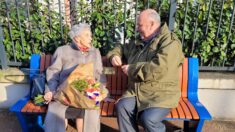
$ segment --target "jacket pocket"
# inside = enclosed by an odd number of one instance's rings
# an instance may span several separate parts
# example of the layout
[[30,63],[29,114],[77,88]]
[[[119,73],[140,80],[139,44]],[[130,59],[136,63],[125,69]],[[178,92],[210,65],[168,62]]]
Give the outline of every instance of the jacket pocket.
[[171,81],[173,82],[153,82],[145,83],[141,85],[140,86],[140,91],[144,91],[155,92],[161,92],[166,91],[164,92],[170,91],[168,92],[177,91],[179,90],[176,88],[178,85],[178,83]]

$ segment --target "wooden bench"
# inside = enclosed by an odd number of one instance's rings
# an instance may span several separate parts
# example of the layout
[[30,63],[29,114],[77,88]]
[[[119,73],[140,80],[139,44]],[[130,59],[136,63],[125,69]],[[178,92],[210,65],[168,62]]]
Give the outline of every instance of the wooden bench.
[[[197,93],[198,89],[198,59],[194,58],[186,58],[182,67],[181,66],[180,79],[181,97],[177,108],[172,109],[171,113],[164,119],[167,120],[184,120],[184,129],[188,131],[190,122],[192,122],[195,126],[195,131],[199,132],[202,130],[203,124],[205,120],[210,120],[212,117],[204,106],[199,102]],[[15,112],[17,116],[23,130],[25,132],[38,129],[43,131],[43,122],[45,114],[47,110],[47,106],[37,106],[33,104],[28,95],[24,98],[20,100],[10,108],[10,111]],[[115,74],[107,74],[107,87],[109,90],[110,94],[113,98],[118,99],[125,91],[127,83],[127,76],[122,72],[121,68],[114,67]],[[29,75],[31,80],[32,77],[42,71],[50,65],[51,55],[43,55],[41,56],[37,54],[32,54],[30,62],[30,68],[35,70],[31,70]],[[114,107],[116,105],[113,103],[104,103],[104,101],[101,105],[101,117],[115,117],[116,115]],[[111,65],[106,58],[102,58],[103,63],[104,67],[111,67]]]

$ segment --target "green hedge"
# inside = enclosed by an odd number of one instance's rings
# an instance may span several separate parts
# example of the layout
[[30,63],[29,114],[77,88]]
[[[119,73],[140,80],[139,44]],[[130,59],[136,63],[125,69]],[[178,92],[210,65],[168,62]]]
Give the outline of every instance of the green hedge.
[[[200,0],[196,2],[189,0],[188,7],[188,11],[186,17],[185,26],[183,31],[183,26],[185,14],[186,1],[178,5],[176,16],[176,26],[175,31],[181,40],[182,38],[182,33],[184,30],[184,51],[187,56],[197,57],[200,58],[200,62],[202,65],[209,66],[213,65],[216,66],[221,66],[225,60],[225,66],[231,66],[234,64],[235,56],[235,24],[234,22],[230,35],[229,39],[229,33],[231,18],[234,6],[234,2],[231,0],[226,0],[224,4],[223,9],[221,23],[218,34],[217,36],[217,31],[219,26],[219,22],[221,10],[222,0],[212,0],[212,3],[210,15],[208,15],[209,5],[209,0]],[[208,33],[206,34],[207,19],[209,16]],[[197,27],[195,34],[194,33],[195,24],[196,20],[198,22]],[[197,12],[198,8],[199,10],[198,15]],[[194,48],[193,46],[194,43]]]
[[[183,3],[178,3],[177,7],[175,28],[174,32],[178,35],[179,39],[182,40],[182,33],[184,30],[184,51],[186,56],[199,57],[201,65],[210,66],[212,65],[221,66],[225,60],[225,66],[232,66],[235,59],[235,36],[234,23],[229,37],[228,34],[234,2],[231,0],[226,0],[223,7],[223,11],[222,20],[218,36],[216,34],[220,15],[222,0],[213,0],[212,10],[209,16],[209,20],[208,35],[205,30],[207,22],[209,4],[209,0],[200,0],[196,2],[189,0],[188,12],[186,16],[185,27],[183,28],[185,13],[186,1],[183,0]],[[3,25],[4,33],[4,44],[6,48],[8,59],[14,60],[12,43],[14,43],[15,53],[17,62],[27,60],[32,53],[39,53],[43,52],[48,53],[53,53],[57,46],[65,44],[70,41],[67,35],[69,29],[63,22],[62,25],[63,34],[61,34],[60,21],[60,16],[58,12],[54,11],[49,11],[47,5],[45,6],[35,1],[31,1],[29,10],[30,18],[27,17],[27,9],[25,4],[19,4],[19,13],[21,25],[21,31],[19,28],[15,3],[10,1],[9,8],[9,12],[10,18],[9,22],[11,26],[12,40],[9,33],[5,2],[0,2],[0,20]],[[73,17],[75,19],[72,23],[87,22],[91,24],[93,35],[93,46],[100,48],[102,55],[105,55],[108,51],[114,47],[115,43],[120,41],[124,32],[126,41],[137,37],[138,33],[135,34],[135,3],[131,2],[125,4],[127,9],[125,16],[124,13],[125,3],[122,1],[113,3],[113,0],[93,0],[93,4],[88,4],[83,1],[78,2],[78,8],[71,10],[78,15]],[[149,0],[149,4],[146,0],[139,0],[137,10],[140,11],[148,6],[157,10],[160,14],[163,22],[168,20],[169,6],[168,0],[163,0],[159,1],[153,0]],[[25,55],[22,54],[21,36],[23,39],[23,46],[25,51]],[[196,33],[194,34],[195,21],[198,21]],[[199,6],[199,12],[197,15],[198,4]],[[48,4],[48,0],[44,1]],[[120,43],[124,43],[123,39]]]
[[[18,3],[18,12],[16,7],[15,2],[9,2],[8,5],[9,20],[7,17],[7,7],[5,2],[1,2],[0,5],[1,9],[0,10],[0,18],[3,28],[4,36],[4,40],[3,42],[5,46],[8,58],[12,61],[14,58],[14,53],[17,61],[21,61],[28,60],[32,53],[40,53],[42,52],[47,53],[51,53],[59,46],[63,44],[67,41],[67,35],[61,35],[60,31],[61,31],[59,22],[60,18],[59,13],[53,11],[49,11],[47,7],[42,5],[42,4],[35,1],[30,1],[32,2],[26,3]],[[68,30],[68,26],[62,25],[64,34],[67,34]],[[12,30],[9,30],[8,26],[9,24]],[[29,8],[26,7],[27,3],[29,6]],[[21,25],[19,27],[19,21],[20,21]],[[24,49],[25,54],[23,54],[23,49]],[[18,15],[19,13],[19,20],[18,19]],[[14,47],[15,53],[13,50]],[[11,31],[11,36],[10,34]]]

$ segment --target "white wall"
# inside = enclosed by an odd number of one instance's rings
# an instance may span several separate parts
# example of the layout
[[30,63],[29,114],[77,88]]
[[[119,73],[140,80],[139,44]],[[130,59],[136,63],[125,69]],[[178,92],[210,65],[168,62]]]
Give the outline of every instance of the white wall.
[[199,76],[199,89],[198,91],[199,99],[202,103],[208,110],[211,114],[213,118],[213,119],[228,120],[235,120],[235,73],[215,73],[217,72],[209,73],[203,72],[202,74],[200,71]]
[[6,83],[0,83],[0,109],[2,108],[6,109],[4,108],[9,108],[11,106],[21,98],[27,95],[28,92],[29,94],[29,85],[27,84],[22,84]]
[[226,120],[235,120],[235,90],[219,90],[203,89],[199,89],[199,98],[200,100],[203,104],[208,110],[211,114],[213,118],[213,119]]
[[[29,72],[24,72],[20,70],[17,68],[10,68],[6,70],[0,70],[0,109],[3,108],[8,108],[18,101],[21,98],[25,96],[29,93],[28,75],[25,75]],[[13,83],[16,82],[18,83]]]
[[[198,94],[200,102],[206,107],[211,114],[213,118],[213,119],[228,120],[235,120],[235,73],[231,74],[232,73],[214,73],[216,72],[210,73],[200,72],[199,75],[199,87]],[[1,83],[0,81],[0,109],[3,108],[8,108],[12,105],[18,100],[26,95],[29,91],[29,85],[25,83],[20,84],[8,83]]]

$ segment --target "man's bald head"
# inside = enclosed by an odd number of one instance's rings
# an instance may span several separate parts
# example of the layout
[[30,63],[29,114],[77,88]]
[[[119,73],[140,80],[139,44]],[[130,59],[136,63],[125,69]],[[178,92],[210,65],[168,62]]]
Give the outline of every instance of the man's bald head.
[[154,10],[152,9],[145,9],[147,10],[143,10],[140,14],[139,17],[143,17],[146,19],[144,20],[149,20],[157,22],[160,24],[161,22],[159,14]]
[[138,30],[140,34],[142,39],[145,40],[149,40],[153,35],[154,34],[158,31],[161,24],[160,20],[160,16],[159,15],[155,10],[151,9],[145,9],[147,10],[143,10],[140,14],[138,18]]

